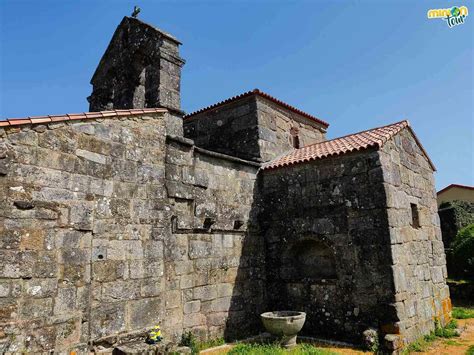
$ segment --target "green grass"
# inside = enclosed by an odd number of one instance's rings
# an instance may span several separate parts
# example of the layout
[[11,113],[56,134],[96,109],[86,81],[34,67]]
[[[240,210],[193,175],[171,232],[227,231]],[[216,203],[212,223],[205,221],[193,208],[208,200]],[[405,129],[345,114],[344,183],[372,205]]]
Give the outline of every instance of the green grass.
[[202,342],[198,342],[197,344],[197,348],[198,352],[209,348],[220,346],[225,344],[225,340],[222,338],[215,338],[217,339],[213,339]]
[[406,349],[401,353],[405,355],[414,352],[421,352],[426,351],[433,341],[442,338],[451,338],[460,336],[456,332],[457,325],[457,321],[453,320],[444,327],[439,327],[437,322],[435,326],[435,330],[428,335],[426,335],[414,342],[410,343]]
[[452,314],[453,318],[460,319],[465,319],[474,318],[474,310],[473,308],[461,307],[453,307]]
[[454,337],[459,336],[456,330],[457,326],[457,321],[455,320],[451,320],[445,327],[441,327],[437,326],[434,332],[435,336],[441,338],[450,338]]
[[470,346],[466,352],[466,355],[474,355],[474,345]]
[[186,346],[190,348],[192,354],[199,354],[200,351],[210,348],[225,344],[225,340],[222,338],[211,339],[206,341],[199,341],[195,335],[190,332],[187,332],[182,335],[180,345]]
[[424,336],[425,337],[421,338],[414,342],[410,343],[408,347],[401,353],[403,354],[409,354],[413,352],[422,352],[426,350],[429,346],[436,338],[436,337],[432,332],[432,334]]
[[226,355],[336,355],[335,353],[327,350],[315,347],[309,344],[299,344],[295,347],[291,349],[286,349],[282,348],[277,345],[273,344],[238,344]]
[[456,346],[461,346],[463,345],[458,342],[453,340],[447,340],[443,342],[447,345]]

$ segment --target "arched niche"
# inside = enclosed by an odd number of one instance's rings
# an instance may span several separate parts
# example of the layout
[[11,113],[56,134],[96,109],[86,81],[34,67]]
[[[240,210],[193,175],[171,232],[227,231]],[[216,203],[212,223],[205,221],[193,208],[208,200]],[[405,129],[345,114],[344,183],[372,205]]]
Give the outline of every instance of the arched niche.
[[318,281],[323,279],[328,280],[337,278],[335,257],[332,249],[323,242],[311,239],[307,239],[296,242],[290,249],[283,261],[283,264],[285,278],[289,278],[296,280]]

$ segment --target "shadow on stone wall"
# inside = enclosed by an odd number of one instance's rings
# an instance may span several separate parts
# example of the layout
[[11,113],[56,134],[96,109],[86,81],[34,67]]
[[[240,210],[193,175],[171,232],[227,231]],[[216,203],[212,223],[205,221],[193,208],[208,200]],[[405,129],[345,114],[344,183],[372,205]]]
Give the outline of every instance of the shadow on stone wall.
[[260,185],[261,177],[259,172],[254,187],[252,208],[249,216],[247,232],[242,237],[242,245],[240,261],[232,294],[230,306],[224,332],[224,338],[228,341],[243,339],[259,334],[263,331],[263,326],[260,319],[260,314],[267,310],[265,256],[265,242],[260,231],[258,219],[261,203]]
[[[358,343],[362,341],[362,332],[370,327],[378,329],[385,324],[398,322],[395,309],[390,305],[395,301],[392,271],[392,258],[386,206],[386,195],[382,184],[383,176],[377,154],[372,151],[279,170],[265,171],[265,175],[260,174],[254,210],[258,215],[258,239],[265,250],[265,281],[266,299],[263,307],[266,311],[285,310],[303,311],[307,313],[307,320],[301,334],[323,338],[342,340]],[[245,247],[246,254],[253,253],[249,245]],[[262,331],[262,326],[254,328]]]

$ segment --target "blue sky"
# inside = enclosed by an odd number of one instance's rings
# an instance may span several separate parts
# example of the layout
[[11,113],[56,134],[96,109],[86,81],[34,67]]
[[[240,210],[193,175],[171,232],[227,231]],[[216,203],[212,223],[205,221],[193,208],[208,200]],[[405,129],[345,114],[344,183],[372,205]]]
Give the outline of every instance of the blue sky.
[[[91,92],[90,79],[116,27],[124,15],[129,15],[136,3],[142,8],[141,19],[173,34],[182,41],[181,54],[186,60],[182,78],[182,107],[189,112],[256,87],[330,123],[328,137],[332,138],[408,118],[438,169],[436,181],[438,190],[451,183],[474,185],[473,137],[474,133],[473,100],[474,2],[431,1],[207,1],[111,0],[107,1],[53,0],[0,0],[0,118],[88,111],[86,98]],[[446,8],[454,5],[465,5],[472,11],[463,25],[451,28],[441,19],[427,19],[426,13],[429,8]]]

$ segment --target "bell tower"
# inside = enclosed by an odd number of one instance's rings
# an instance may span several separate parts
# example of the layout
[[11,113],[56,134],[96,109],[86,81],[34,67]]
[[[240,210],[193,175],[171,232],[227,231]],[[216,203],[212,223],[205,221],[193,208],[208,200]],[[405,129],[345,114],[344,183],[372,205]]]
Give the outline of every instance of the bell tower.
[[164,107],[176,112],[181,112],[180,99],[180,89],[181,69],[185,62],[179,55],[179,41],[171,35],[133,17],[124,17],[115,32],[91,80],[93,88],[92,93],[88,98],[90,105],[90,111],[97,111],[115,109],[147,108]]

